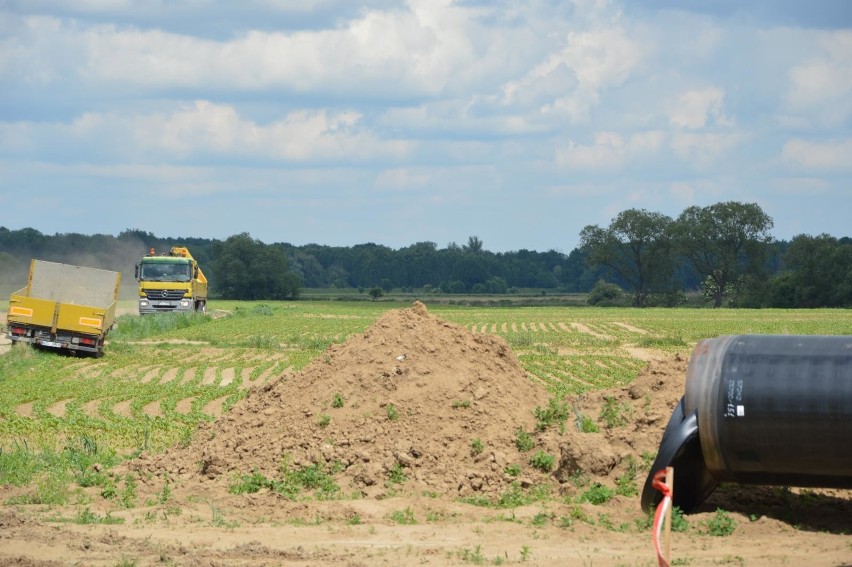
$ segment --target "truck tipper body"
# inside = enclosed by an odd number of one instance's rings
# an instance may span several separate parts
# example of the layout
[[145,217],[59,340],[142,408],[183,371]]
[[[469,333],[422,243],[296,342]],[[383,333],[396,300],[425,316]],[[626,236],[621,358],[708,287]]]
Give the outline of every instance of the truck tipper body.
[[121,278],[119,272],[32,259],[26,287],[13,293],[10,298],[7,316],[7,337],[14,343],[28,343],[32,345],[101,356],[106,336],[114,323]]
[[157,255],[153,248],[136,266],[136,278],[139,282],[138,295],[138,306],[140,315],[164,312],[190,312],[194,311],[206,313],[208,293],[207,279],[197,262],[185,247],[171,247],[168,253]]

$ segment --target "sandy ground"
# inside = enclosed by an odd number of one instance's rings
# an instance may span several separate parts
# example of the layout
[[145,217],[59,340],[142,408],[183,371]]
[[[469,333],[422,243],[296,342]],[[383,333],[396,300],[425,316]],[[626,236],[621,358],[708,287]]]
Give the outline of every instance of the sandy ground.
[[[502,564],[611,566],[656,564],[651,535],[636,493],[595,504],[583,497],[593,486],[614,490],[627,479],[641,489],[665,424],[683,392],[686,357],[639,352],[649,364],[630,386],[561,399],[570,413],[539,429],[535,410],[553,409],[549,392],[529,378],[501,337],[475,333],[436,318],[418,303],[413,308],[388,312],[364,333],[333,347],[299,374],[280,377],[252,390],[250,395],[213,423],[202,426],[189,444],[158,455],[144,455],[112,472],[120,497],[105,499],[98,488],[79,488],[70,506],[4,505],[0,508],[0,563],[12,565],[497,565]],[[852,566],[852,500],[848,491],[722,486],[687,521],[687,529],[673,534],[673,558],[678,565]],[[256,492],[236,494],[229,489],[252,473],[268,482]],[[731,535],[712,535],[719,508],[734,525]],[[508,496],[546,491],[551,497],[513,506]],[[600,425],[597,433],[581,433],[574,424],[585,415]],[[7,503],[30,488],[0,487],[0,501]],[[285,495],[279,489],[301,472],[302,491]],[[534,446],[526,451],[518,447],[519,429],[528,434]],[[547,470],[532,464],[538,454],[554,458]],[[323,479],[333,481],[333,488],[323,492]],[[313,471],[313,484],[306,481],[305,471]],[[602,420],[605,410],[619,419]]]

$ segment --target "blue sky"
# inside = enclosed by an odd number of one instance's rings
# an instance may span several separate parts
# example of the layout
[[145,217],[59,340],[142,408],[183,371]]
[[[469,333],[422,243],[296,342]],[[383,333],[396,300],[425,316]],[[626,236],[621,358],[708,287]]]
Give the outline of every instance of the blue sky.
[[147,0],[1,0],[0,5],[0,225],[14,230],[30,226],[48,234],[70,232],[115,234],[132,227],[164,236],[223,238],[245,231],[265,242],[314,243],[345,246],[373,242],[396,248],[427,240],[443,246],[477,236],[488,250],[572,250],[585,224],[606,225],[622,209],[643,208],[676,217],[685,207],[734,200],[758,203],[776,222],[771,234],[782,240],[800,234],[848,236],[852,199],[852,2],[841,0],[572,1],[326,0]]

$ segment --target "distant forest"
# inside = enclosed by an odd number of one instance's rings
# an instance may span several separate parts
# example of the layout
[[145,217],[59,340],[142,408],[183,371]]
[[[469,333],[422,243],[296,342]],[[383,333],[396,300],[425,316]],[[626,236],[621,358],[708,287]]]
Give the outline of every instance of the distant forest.
[[767,233],[773,222],[753,204],[721,203],[705,208],[691,207],[675,220],[649,211],[632,209],[620,213],[608,227],[588,226],[581,231],[581,245],[568,253],[552,250],[544,252],[525,250],[497,253],[488,251],[476,235],[461,245],[452,242],[441,249],[435,242],[420,242],[398,249],[372,243],[344,247],[315,244],[262,243],[244,232],[222,240],[193,237],[162,237],[137,229],[127,229],[118,235],[62,233],[47,235],[29,227],[15,231],[0,226],[0,290],[5,295],[25,285],[30,258],[122,271],[124,296],[132,297],[134,266],[151,247],[161,254],[174,245],[187,246],[209,278],[212,297],[236,299],[298,299],[304,289],[356,289],[375,298],[394,291],[420,294],[475,295],[588,293],[589,303],[602,305],[671,306],[686,304],[741,307],[852,307],[852,239],[845,237],[799,235],[789,242],[775,240]]

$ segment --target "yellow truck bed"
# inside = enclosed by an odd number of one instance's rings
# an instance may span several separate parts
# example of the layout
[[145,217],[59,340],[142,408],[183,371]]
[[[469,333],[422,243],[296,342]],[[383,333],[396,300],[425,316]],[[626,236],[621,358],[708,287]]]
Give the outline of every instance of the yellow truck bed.
[[115,317],[116,301],[114,301],[106,308],[84,305],[79,305],[25,296],[26,288],[12,294],[9,303],[9,310],[7,316],[7,324],[16,323],[29,324],[42,327],[59,330],[88,334],[101,335],[110,329],[114,322]]
[[35,345],[101,354],[105,336],[114,323],[121,276],[119,272],[41,261],[32,259],[27,287],[11,294],[7,316],[8,337],[15,342],[26,342]]

